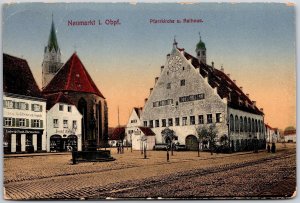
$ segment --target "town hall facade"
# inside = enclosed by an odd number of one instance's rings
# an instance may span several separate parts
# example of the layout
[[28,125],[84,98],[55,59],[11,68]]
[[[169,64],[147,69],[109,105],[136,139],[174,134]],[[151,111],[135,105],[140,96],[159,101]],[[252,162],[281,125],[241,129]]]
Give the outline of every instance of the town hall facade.
[[218,132],[218,141],[222,135],[227,137],[232,148],[237,151],[246,150],[247,146],[255,140],[258,140],[258,144],[262,149],[265,142],[264,129],[264,114],[262,109],[258,109],[255,101],[251,101],[248,94],[243,93],[242,87],[238,87],[235,80],[230,79],[229,75],[225,74],[223,68],[219,69],[215,68],[213,62],[211,66],[206,63],[206,47],[204,43],[201,39],[196,46],[196,57],[192,56],[183,49],[177,47],[177,43],[174,38],[173,48],[170,54],[168,54],[165,65],[161,67],[161,71],[160,76],[155,79],[154,87],[150,89],[150,94],[145,103],[141,117],[142,125],[151,128],[156,135],[156,144],[161,144],[169,142],[162,132],[166,129],[172,130],[175,134],[176,142],[181,145],[186,145],[187,148],[193,150],[198,147],[198,140],[197,129],[214,124]]

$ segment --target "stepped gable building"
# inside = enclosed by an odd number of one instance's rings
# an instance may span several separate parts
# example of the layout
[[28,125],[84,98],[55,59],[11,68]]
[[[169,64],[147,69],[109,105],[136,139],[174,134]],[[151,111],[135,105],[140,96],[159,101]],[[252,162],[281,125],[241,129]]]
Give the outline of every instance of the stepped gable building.
[[46,133],[45,129],[46,117],[46,99],[44,99],[40,90],[35,80],[28,64],[26,60],[12,56],[7,54],[3,54],[3,111],[4,137],[3,141],[5,154],[6,153],[37,152],[46,151]]
[[82,145],[82,139],[81,132],[82,134],[81,124],[82,116],[72,101],[66,96],[61,92],[55,93],[46,95],[47,101],[47,152],[55,152],[70,151],[74,149],[81,151]]
[[[206,64],[206,47],[200,36],[200,40],[196,46],[196,58],[188,53],[182,48],[178,48],[177,43],[174,38],[173,48],[170,54],[168,54],[165,65],[161,67],[160,77],[155,78],[155,86],[151,88],[149,97],[145,100],[145,104],[141,118],[144,126],[151,127],[156,136],[156,143],[168,143],[167,137],[162,136],[162,131],[167,128],[172,130],[176,134],[177,142],[185,145],[189,149],[198,149],[196,128],[206,125],[215,124],[218,131],[218,139],[222,136],[226,136],[230,142],[231,147],[238,151],[253,148],[254,142],[259,144],[262,149],[265,145],[264,124],[264,114],[262,109],[258,109],[255,101],[250,100],[249,96],[243,92],[242,87],[238,87],[235,80],[232,80],[229,75],[224,73],[224,69],[217,69],[212,61],[212,65]],[[257,143],[256,139],[260,140]]]
[[52,17],[52,21],[50,33],[47,46],[45,47],[44,52],[44,58],[42,64],[42,88],[44,88],[51,80],[60,68],[62,67],[63,63],[61,63],[61,54],[60,49],[58,45],[56,34],[55,26],[53,20],[53,15]]
[[107,144],[108,136],[107,138],[108,131],[107,104],[105,99],[103,95],[99,90],[95,84],[79,58],[76,53],[74,53],[65,64],[59,70],[52,79],[47,86],[45,86],[42,92],[47,96],[56,93],[63,93],[77,108],[82,115],[82,136],[83,144],[87,144],[87,140],[96,140],[99,146],[103,146]]

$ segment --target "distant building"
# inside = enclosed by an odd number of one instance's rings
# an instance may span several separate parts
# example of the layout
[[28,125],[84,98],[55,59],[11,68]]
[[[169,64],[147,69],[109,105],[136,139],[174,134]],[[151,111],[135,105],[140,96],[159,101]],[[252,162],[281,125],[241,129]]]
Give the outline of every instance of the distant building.
[[150,127],[156,135],[156,144],[171,142],[168,136],[163,136],[162,132],[166,129],[172,130],[175,134],[176,142],[181,145],[185,145],[189,149],[197,149],[198,144],[196,128],[215,124],[218,131],[218,139],[225,135],[230,140],[230,144],[234,150],[239,151],[253,148],[254,144],[254,140],[258,140],[258,144],[260,148],[264,148],[265,144],[264,125],[264,112],[256,106],[256,102],[251,100],[248,94],[243,93],[243,88],[238,86],[235,80],[231,79],[229,74],[225,74],[222,66],[219,71],[215,66],[206,64],[206,47],[204,43],[201,39],[196,46],[196,57],[192,56],[182,48],[178,48],[176,41],[174,39],[173,48],[167,56],[165,65],[161,67],[161,72],[159,77],[155,78],[154,88],[150,88],[150,94],[145,103],[141,117],[142,122],[144,127]]
[[125,127],[123,126],[119,127],[114,128],[113,132],[112,133],[109,137],[108,142],[111,147],[113,147],[117,146],[117,143],[122,144],[124,145],[122,146],[126,146],[127,145],[125,137]]
[[134,130],[136,130],[137,127],[142,126],[142,121],[141,123],[140,117],[142,112],[142,108],[136,107],[135,106],[132,110],[132,111],[126,126],[126,139],[129,144],[132,144],[132,137]]
[[278,128],[272,128],[270,125],[266,124],[265,125],[266,133],[265,131],[266,138],[266,142],[269,143],[276,143],[280,141],[280,132]]
[[285,129],[284,132],[284,141],[287,142],[291,142],[296,143],[296,129],[293,127],[289,127]]
[[4,153],[42,152],[46,150],[46,132],[45,128],[46,122],[46,99],[44,99],[28,65],[27,61],[7,54],[3,54],[3,112],[4,136],[3,140],[4,148]]
[[82,147],[82,138],[81,131],[82,133],[82,128],[81,124],[82,116],[73,103],[62,93],[51,94],[47,95],[47,152],[55,152],[70,151],[74,149],[81,151]]

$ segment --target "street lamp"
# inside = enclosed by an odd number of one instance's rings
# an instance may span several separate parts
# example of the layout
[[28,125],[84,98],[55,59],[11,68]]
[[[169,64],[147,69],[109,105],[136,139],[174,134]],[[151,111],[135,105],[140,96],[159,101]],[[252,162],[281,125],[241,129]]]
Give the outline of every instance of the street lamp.
[[130,136],[131,148],[131,153],[132,151],[132,132],[130,132]]

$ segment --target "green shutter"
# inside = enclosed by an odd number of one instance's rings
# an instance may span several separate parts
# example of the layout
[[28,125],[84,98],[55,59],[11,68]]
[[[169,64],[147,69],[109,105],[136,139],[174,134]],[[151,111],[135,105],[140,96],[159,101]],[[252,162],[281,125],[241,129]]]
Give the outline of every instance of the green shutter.
[[16,118],[16,127],[19,127],[19,118]]
[[15,127],[16,121],[16,119],[14,118],[12,118],[12,127]]
[[31,110],[34,111],[34,104],[31,104]]
[[29,127],[29,119],[26,119],[26,127]]
[[33,123],[33,119],[31,119],[31,127],[33,127],[34,121]]
[[[29,105],[30,104],[26,103],[26,110],[29,110]],[[29,126],[28,125],[28,127],[29,127]]]
[[6,108],[6,100],[3,100],[3,107]]
[[13,109],[15,109],[16,104],[14,103],[17,103],[13,101]]
[[43,128],[43,120],[40,120],[40,128]]
[[41,104],[40,107],[40,112],[42,112],[42,108],[43,109]]

